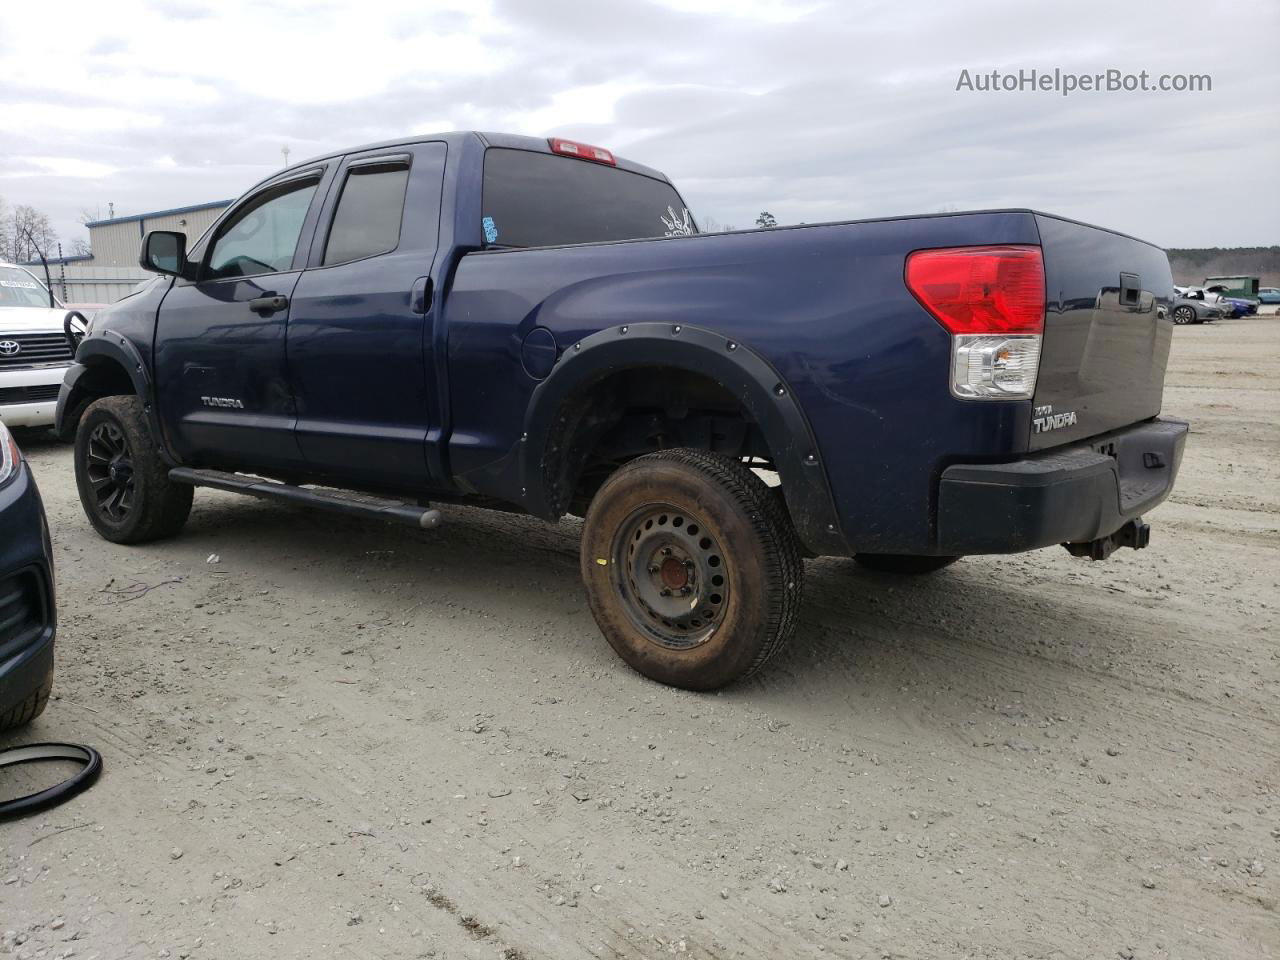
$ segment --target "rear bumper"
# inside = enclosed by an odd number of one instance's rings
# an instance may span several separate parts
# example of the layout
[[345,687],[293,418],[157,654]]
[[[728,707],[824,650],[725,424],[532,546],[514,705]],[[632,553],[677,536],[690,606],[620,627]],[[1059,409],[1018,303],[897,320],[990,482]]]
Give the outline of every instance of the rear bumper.
[[51,549],[41,501],[29,468],[23,463],[15,479],[0,490],[0,614],[0,708],[0,714],[23,702],[42,682],[52,661],[56,627]]
[[1084,543],[1109,536],[1163,501],[1172,490],[1189,427],[1185,421],[1158,419],[1010,463],[950,466],[942,472],[938,500],[938,553],[955,555],[1014,553],[1062,543]]

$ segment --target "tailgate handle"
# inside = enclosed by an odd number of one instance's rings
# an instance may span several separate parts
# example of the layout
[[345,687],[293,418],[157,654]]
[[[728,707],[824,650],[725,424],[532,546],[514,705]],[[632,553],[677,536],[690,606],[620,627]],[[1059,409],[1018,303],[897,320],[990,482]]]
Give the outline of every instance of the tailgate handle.
[[1119,303],[1123,307],[1139,307],[1141,302],[1141,283],[1138,275],[1130,273],[1120,273]]

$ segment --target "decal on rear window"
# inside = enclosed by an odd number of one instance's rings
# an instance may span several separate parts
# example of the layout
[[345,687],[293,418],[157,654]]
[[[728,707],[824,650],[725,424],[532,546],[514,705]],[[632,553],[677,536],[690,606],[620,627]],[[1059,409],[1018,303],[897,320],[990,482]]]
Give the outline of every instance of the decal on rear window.
[[39,285],[34,282],[0,280],[0,286],[12,288],[29,289],[40,289]]
[[692,222],[690,213],[686,208],[682,208],[682,214],[677,214],[671,205],[667,205],[667,211],[670,217],[659,215],[665,228],[665,236],[669,237],[682,236],[691,236],[696,232]]
[[485,216],[482,220],[482,226],[486,243],[495,243],[498,237],[498,230],[493,217],[489,216]]

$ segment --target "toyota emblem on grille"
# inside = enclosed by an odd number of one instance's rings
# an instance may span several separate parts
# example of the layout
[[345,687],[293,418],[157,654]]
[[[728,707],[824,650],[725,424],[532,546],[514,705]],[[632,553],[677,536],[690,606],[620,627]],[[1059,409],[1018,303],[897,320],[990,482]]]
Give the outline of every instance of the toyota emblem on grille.
[[0,341],[0,356],[12,356],[17,354],[21,351],[21,346],[18,342],[11,340]]

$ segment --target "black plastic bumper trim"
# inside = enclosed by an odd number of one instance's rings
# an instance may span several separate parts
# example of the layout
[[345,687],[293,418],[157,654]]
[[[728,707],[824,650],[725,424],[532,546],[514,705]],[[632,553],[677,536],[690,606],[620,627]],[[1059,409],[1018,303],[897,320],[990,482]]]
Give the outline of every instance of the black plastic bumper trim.
[[1185,421],[1160,418],[1011,463],[954,465],[943,470],[938,495],[938,553],[956,555],[1014,553],[1062,543],[1092,541],[1111,534],[1163,501],[1172,490],[1189,428]]

